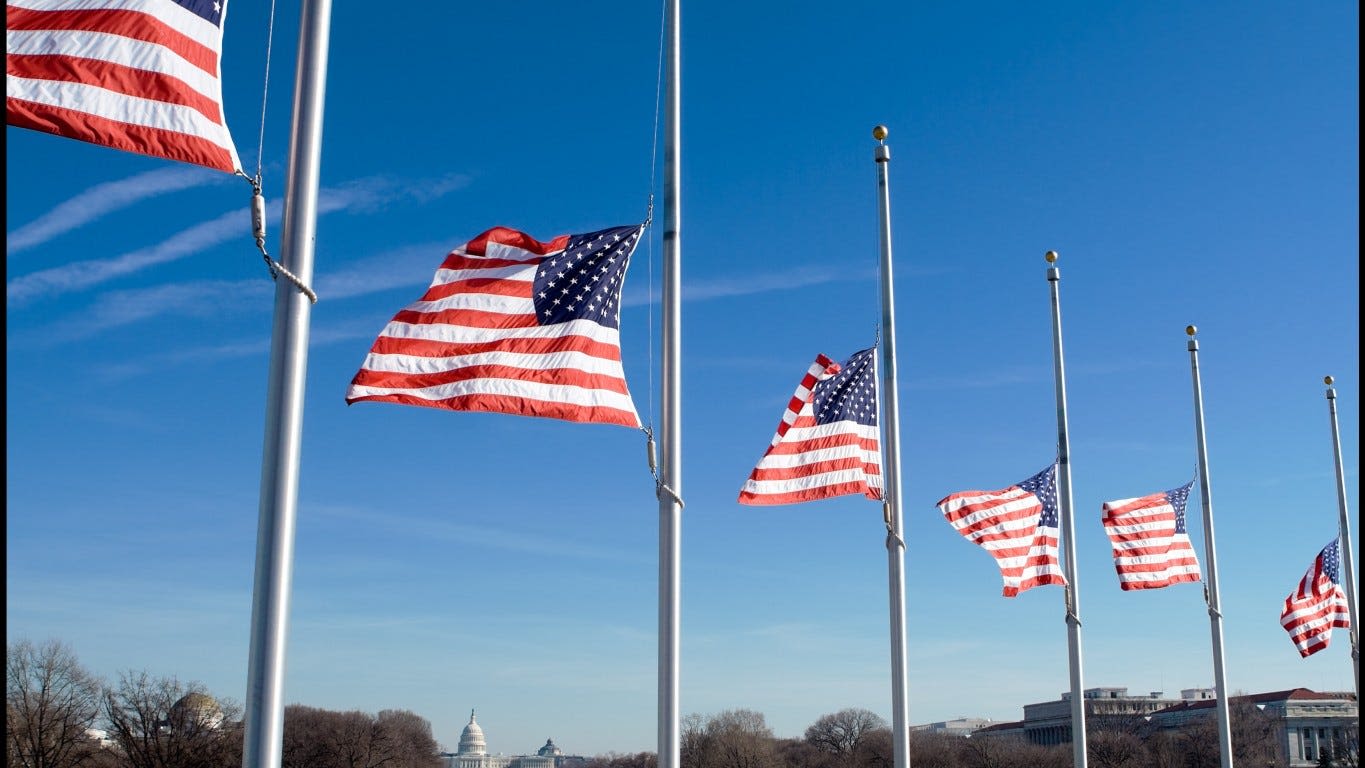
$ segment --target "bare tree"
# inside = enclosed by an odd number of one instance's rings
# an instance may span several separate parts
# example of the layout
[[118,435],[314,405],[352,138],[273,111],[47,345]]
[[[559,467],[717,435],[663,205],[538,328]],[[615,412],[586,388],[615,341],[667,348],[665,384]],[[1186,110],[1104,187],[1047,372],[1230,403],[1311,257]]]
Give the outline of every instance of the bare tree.
[[359,711],[335,711],[297,705],[286,706],[281,760],[282,768],[422,768],[435,768],[441,764],[429,721],[408,710],[384,710],[375,715]]
[[429,721],[408,710],[381,710],[376,717],[377,725],[385,735],[390,756],[392,761],[389,765],[395,768],[437,768],[440,764],[437,744]]
[[774,738],[763,714],[752,710],[736,709],[722,712],[707,719],[702,762],[707,768],[777,768],[778,764]]
[[1070,745],[1043,746],[1032,744],[1022,737],[988,736],[983,738],[975,737],[962,739],[962,764],[967,768],[1071,768],[1072,758]]
[[642,752],[633,753],[622,753],[610,752],[592,757],[578,767],[580,768],[657,768],[658,763],[656,754],[652,752]]
[[1146,752],[1146,761],[1145,765],[1149,768],[1184,768],[1184,760],[1179,737],[1160,729],[1150,729],[1145,733],[1144,744]]
[[1009,755],[1029,745],[1022,736],[989,736],[991,737],[965,739],[962,745],[962,764],[967,768],[1009,768]]
[[[1261,711],[1249,698],[1235,697],[1229,700],[1230,736],[1233,748],[1233,763],[1257,767],[1282,768],[1286,765],[1278,740],[1280,725],[1275,717]],[[1217,768],[1221,764],[1219,726],[1214,713],[1209,713],[1185,726],[1177,738],[1182,754],[1184,768]]]
[[956,734],[912,730],[909,735],[911,757],[910,764],[916,768],[958,768],[962,763],[959,755],[963,745],[968,739]]
[[25,768],[69,768],[86,764],[98,753],[98,744],[89,734],[99,714],[101,683],[80,665],[73,651],[59,641],[50,640],[37,647],[26,639],[7,645],[7,710],[6,733],[8,765]]
[[1332,745],[1335,768],[1360,768],[1360,733],[1358,727],[1353,730],[1348,728],[1342,729],[1341,735],[1334,738]]
[[835,755],[837,764],[845,768],[856,764],[869,732],[887,727],[885,720],[869,710],[858,708],[847,708],[834,713],[823,715],[805,731],[806,741],[820,749]]
[[1087,739],[1087,752],[1088,764],[1097,768],[1146,768],[1149,759],[1142,739],[1135,734],[1126,731],[1101,728],[1090,734]]
[[110,738],[114,741],[120,764],[132,768],[231,768],[240,765],[242,757],[241,709],[236,703],[214,699],[199,682],[184,684],[174,677],[153,677],[145,671],[121,673],[118,685],[104,691],[103,710]]
[[865,733],[862,741],[857,750],[857,763],[860,768],[891,768],[895,765],[894,754],[894,738],[891,729],[887,727],[870,729]]
[[708,742],[705,725],[705,718],[701,714],[693,713],[682,718],[680,725],[680,743],[679,747],[680,755],[680,768],[712,768],[707,761],[707,754]]
[[816,748],[803,739],[789,738],[778,740],[775,744],[775,752],[780,765],[784,768],[831,768],[832,756]]

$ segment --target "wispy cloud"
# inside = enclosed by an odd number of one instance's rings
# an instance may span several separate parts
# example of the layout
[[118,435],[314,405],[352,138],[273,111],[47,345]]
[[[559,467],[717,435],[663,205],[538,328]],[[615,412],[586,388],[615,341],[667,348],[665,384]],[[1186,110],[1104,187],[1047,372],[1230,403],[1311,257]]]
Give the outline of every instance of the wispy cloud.
[[[84,289],[161,264],[182,259],[236,238],[250,238],[244,228],[242,211],[231,211],[177,233],[161,243],[111,258],[81,261],[17,277],[7,282],[7,299],[10,306],[18,306],[38,298],[58,295]],[[434,181],[400,183],[384,178],[370,178],[353,181],[320,192],[317,207],[318,215],[341,211],[372,211],[391,201],[405,197],[425,200],[465,185],[464,177],[454,176]],[[280,219],[282,204],[276,199],[267,205],[267,225],[272,228]]]
[[[257,338],[239,340],[226,343],[192,347],[96,367],[95,372],[103,381],[117,381],[191,364],[204,364],[249,357],[267,357],[272,342],[267,336]],[[361,339],[371,342],[381,326],[345,328],[333,328],[311,331],[309,338],[309,349]],[[274,289],[269,282],[252,283],[251,295],[266,294]],[[214,303],[226,306],[231,302],[220,296]]]
[[339,520],[344,523],[361,522],[371,530],[401,531],[404,536],[419,536],[425,541],[449,541],[486,549],[542,556],[554,556],[628,563],[637,563],[641,561],[639,553],[621,549],[609,549],[562,539],[538,537],[519,530],[493,528],[456,523],[448,520],[406,516],[388,511],[382,513],[341,506],[316,506],[311,511],[325,519]]
[[[36,272],[12,279],[7,284],[7,298],[10,305],[19,305],[40,297],[60,295],[91,287],[156,265],[178,260],[200,252],[234,238],[250,237],[243,229],[243,212],[233,211],[184,230],[157,245],[137,250],[109,259],[81,261]],[[277,201],[269,206],[268,220],[278,219],[280,205]]]
[[37,219],[7,233],[7,258],[21,251],[35,247],[117,210],[131,206],[145,199],[176,191],[228,181],[231,177],[221,173],[201,168],[171,168],[152,171],[116,181],[99,184],[59,204]]
[[405,246],[351,263],[345,269],[318,276],[315,287],[320,297],[331,299],[351,298],[403,287],[428,285],[438,265],[456,243],[450,242],[429,242]]
[[[839,281],[854,281],[876,278],[875,270],[851,270],[822,266],[807,266],[766,273],[752,273],[709,279],[689,279],[682,289],[682,299],[687,302],[796,289],[807,286]],[[652,285],[635,290],[628,290],[622,301],[623,306],[635,306],[660,301],[660,295]]]

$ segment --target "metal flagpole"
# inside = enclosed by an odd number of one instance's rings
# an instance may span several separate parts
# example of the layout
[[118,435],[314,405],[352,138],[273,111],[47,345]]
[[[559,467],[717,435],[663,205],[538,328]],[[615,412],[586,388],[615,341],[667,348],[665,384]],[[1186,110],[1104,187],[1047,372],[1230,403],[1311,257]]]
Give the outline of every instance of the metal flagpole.
[[681,351],[680,186],[680,0],[669,0],[666,8],[668,45],[665,112],[664,175],[663,284],[661,430],[662,457],[659,489],[658,724],[658,768],[680,768],[679,668],[680,632],[680,578],[682,491],[681,460]]
[[[276,768],[281,765],[283,733],[283,678],[293,554],[308,338],[311,302],[291,281],[277,280],[264,438],[247,691],[245,705],[243,768]],[[293,117],[282,226],[281,263],[306,286],[312,279],[322,125],[331,0],[302,0]]]
[[1351,648],[1351,656],[1354,668],[1357,700],[1360,691],[1358,615],[1355,586],[1356,577],[1352,551],[1352,539],[1347,502],[1336,405],[1336,396],[1333,377],[1327,376],[1323,379],[1327,386],[1326,395],[1330,412],[1339,505],[1339,534],[1343,580],[1347,596],[1350,621],[1349,635]]
[[1205,594],[1211,624],[1221,764],[1222,768],[1232,768],[1233,760],[1230,729],[1230,718],[1225,679],[1222,622],[1218,586],[1216,552],[1205,437],[1201,384],[1198,361],[1198,342],[1194,337],[1198,329],[1191,324],[1185,329],[1189,339],[1187,346],[1191,360],[1199,474],[1205,538],[1205,557],[1207,565]]
[[1058,420],[1057,465],[1056,475],[1060,521],[1064,553],[1066,620],[1068,626],[1073,756],[1073,765],[1077,768],[1085,768],[1087,764],[1087,746],[1081,658],[1081,626],[1073,517],[1067,412],[1059,291],[1059,271],[1055,264],[1058,254],[1049,250],[1044,257],[1050,265],[1046,273],[1050,286],[1053,331],[1054,369]]
[[909,768],[910,760],[907,720],[908,706],[906,657],[907,651],[904,593],[904,551],[902,501],[899,479],[899,415],[896,370],[894,308],[888,174],[890,152],[884,141],[888,133],[885,126],[877,125],[872,134],[878,141],[874,156],[878,169],[881,301],[882,305],[881,380],[882,426],[884,459],[883,468],[884,517],[887,528],[887,539],[892,669],[893,768]]

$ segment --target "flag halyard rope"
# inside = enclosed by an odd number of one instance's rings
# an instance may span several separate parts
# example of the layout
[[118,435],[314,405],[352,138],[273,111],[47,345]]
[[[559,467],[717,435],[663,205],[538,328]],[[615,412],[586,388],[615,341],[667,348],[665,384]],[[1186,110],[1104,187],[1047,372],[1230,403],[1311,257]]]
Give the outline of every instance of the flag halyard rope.
[[273,45],[273,29],[276,7],[275,0],[271,0],[268,22],[260,122],[259,126],[257,159],[255,177],[249,177],[239,169],[236,174],[246,179],[252,188],[251,214],[253,234],[256,246],[261,253],[272,279],[276,281],[281,274],[313,303],[318,301],[317,294],[298,277],[270,256],[265,246],[266,235],[265,220],[265,200],[262,193],[262,176],[263,154],[271,54]]

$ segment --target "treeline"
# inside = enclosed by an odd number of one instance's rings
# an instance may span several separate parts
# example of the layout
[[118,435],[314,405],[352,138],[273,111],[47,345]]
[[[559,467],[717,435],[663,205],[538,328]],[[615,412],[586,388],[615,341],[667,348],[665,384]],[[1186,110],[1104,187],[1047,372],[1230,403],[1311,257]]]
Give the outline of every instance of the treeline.
[[[853,708],[822,716],[799,738],[776,738],[762,713],[743,709],[729,710],[710,716],[690,715],[684,719],[680,736],[680,768],[894,768],[893,733],[884,719],[868,710]],[[1217,719],[1206,716],[1176,731],[1160,730],[1141,717],[1096,720],[1087,726],[1087,761],[1090,768],[1220,768]],[[909,733],[911,768],[1072,768],[1073,745],[1038,746],[1019,737],[979,733],[968,737],[943,732],[913,731]],[[1287,768],[1279,752],[1276,720],[1245,700],[1231,705],[1234,764],[1270,768]],[[593,758],[585,768],[658,768],[654,753],[614,754]],[[1320,765],[1357,768],[1355,750],[1339,750],[1337,759],[1327,759]]]
[[[71,650],[56,640],[37,646],[25,640],[7,645],[7,766],[14,768],[241,768],[243,757],[242,707],[234,701],[212,697],[202,684],[130,671],[122,674],[110,685],[84,670]],[[429,721],[407,710],[386,710],[373,714],[357,711],[342,712],[295,705],[285,708],[282,754],[282,768],[439,768],[442,764]]]
[[[242,709],[237,703],[212,697],[201,685],[135,672],[122,673],[115,684],[106,684],[83,669],[70,649],[55,640],[39,646],[21,640],[7,646],[7,765],[16,768],[240,768],[243,748]],[[883,718],[865,709],[849,708],[820,717],[800,738],[776,738],[762,713],[741,708],[707,716],[691,714],[681,722],[680,768],[894,768],[893,733]],[[409,711],[343,712],[291,704],[284,712],[282,768],[440,768],[443,764],[429,721]],[[1217,718],[1204,717],[1177,731],[1158,729],[1141,717],[1096,719],[1087,723],[1088,764],[1093,768],[1220,768]],[[909,735],[912,768],[1071,768],[1072,745],[1038,746],[1016,737],[979,732],[970,736],[913,730]],[[1231,707],[1234,763],[1262,768],[1286,768],[1279,751],[1276,719],[1247,701],[1232,700]],[[610,753],[589,758],[573,768],[659,768],[654,752]],[[1356,742],[1319,762],[1323,767],[1358,768]]]

